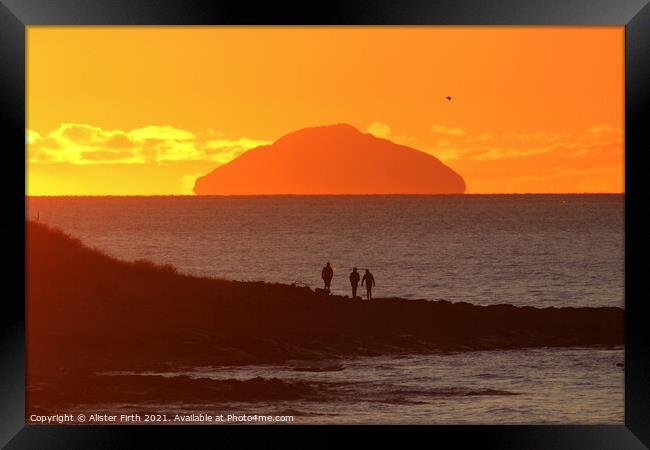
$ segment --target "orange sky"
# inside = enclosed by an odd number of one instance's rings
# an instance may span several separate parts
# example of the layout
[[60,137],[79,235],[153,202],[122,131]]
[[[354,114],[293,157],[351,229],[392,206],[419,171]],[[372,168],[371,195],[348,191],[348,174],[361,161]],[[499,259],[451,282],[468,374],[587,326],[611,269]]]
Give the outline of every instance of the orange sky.
[[431,153],[465,177],[468,193],[560,192],[623,192],[624,27],[82,27],[31,27],[27,30],[27,193],[31,195],[190,194],[195,178],[255,146],[268,143],[293,130],[309,126],[345,122],[363,130]]

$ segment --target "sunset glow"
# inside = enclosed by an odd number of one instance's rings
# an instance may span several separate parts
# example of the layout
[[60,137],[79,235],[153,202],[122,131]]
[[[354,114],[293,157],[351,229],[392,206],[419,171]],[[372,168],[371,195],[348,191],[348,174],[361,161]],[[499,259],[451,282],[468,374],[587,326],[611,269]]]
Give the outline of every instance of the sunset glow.
[[347,122],[360,130],[432,154],[465,178],[467,193],[624,192],[624,27],[27,27],[27,194],[32,195],[118,195],[191,194],[195,179],[252,148],[268,144],[299,128]]

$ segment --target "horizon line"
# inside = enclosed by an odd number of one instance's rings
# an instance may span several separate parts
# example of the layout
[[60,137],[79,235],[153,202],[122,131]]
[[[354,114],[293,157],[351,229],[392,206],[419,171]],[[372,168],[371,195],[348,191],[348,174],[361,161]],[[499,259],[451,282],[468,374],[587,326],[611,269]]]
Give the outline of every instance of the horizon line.
[[520,193],[479,193],[421,194],[417,193],[357,194],[227,194],[207,195],[185,194],[56,194],[52,195],[46,194],[25,194],[25,198],[36,197],[144,197],[188,197],[199,198],[222,197],[368,197],[372,196],[377,197],[395,196],[442,197],[490,196],[565,196],[574,195],[578,196],[595,195],[624,195],[625,192],[552,192],[547,193],[543,192],[522,192]]

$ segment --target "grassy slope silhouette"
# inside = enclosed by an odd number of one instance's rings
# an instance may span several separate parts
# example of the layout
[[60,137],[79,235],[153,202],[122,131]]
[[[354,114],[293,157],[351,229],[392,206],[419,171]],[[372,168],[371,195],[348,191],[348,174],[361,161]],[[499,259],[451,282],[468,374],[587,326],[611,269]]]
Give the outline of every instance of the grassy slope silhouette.
[[[120,359],[156,360],[161,357],[215,363],[273,362],[286,358],[334,356],[345,354],[369,354],[391,349],[448,349],[511,348],[531,346],[623,344],[623,310],[619,308],[537,308],[503,305],[484,307],[461,303],[382,299],[367,303],[336,296],[324,297],[307,288],[259,282],[238,282],[181,275],[171,266],[160,266],[146,261],[126,262],[113,259],[58,230],[27,222],[27,290],[28,334],[34,344],[55,345],[58,339],[84,337],[83,341],[92,343],[87,350],[99,354],[103,349]],[[72,347],[84,347],[83,342]]]
[[[271,283],[239,282],[195,277],[177,273],[174,268],[146,262],[123,262],[88,247],[64,233],[41,224],[27,222],[27,344],[29,400],[44,403],[56,391],[62,396],[78,395],[99,399],[107,389],[73,390],[96,371],[161,369],[170,365],[214,365],[274,363],[300,359],[312,360],[402,352],[453,351],[551,346],[621,345],[624,341],[624,311],[619,308],[538,308],[501,305],[482,307],[465,303],[433,302],[422,300],[381,299],[368,303],[337,296],[324,297],[306,288]],[[46,393],[33,387],[58,380],[57,388]],[[271,390],[283,388],[274,385]]]

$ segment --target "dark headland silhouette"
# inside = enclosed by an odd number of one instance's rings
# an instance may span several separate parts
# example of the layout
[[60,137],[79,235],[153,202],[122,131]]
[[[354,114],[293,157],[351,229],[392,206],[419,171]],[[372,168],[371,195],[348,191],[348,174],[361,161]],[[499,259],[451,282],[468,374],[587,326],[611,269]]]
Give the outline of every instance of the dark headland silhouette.
[[462,177],[430,154],[362,132],[348,124],[337,124],[302,129],[285,135],[272,144],[254,148],[196,180],[193,192],[199,195],[219,195],[294,194],[298,195],[321,194],[456,194],[465,192],[465,183]]
[[282,363],[291,360],[325,361],[350,356],[499,349],[547,346],[603,346],[624,344],[624,310],[620,308],[537,308],[508,305],[480,306],[464,303],[389,298],[363,302],[336,295],[323,296],[306,287],[258,282],[240,282],[196,277],[177,273],[174,268],[147,262],[123,262],[90,248],[62,232],[34,222],[27,222],[26,262],[27,266],[26,304],[28,411],[62,411],[65,404],[112,402],[183,401],[193,398],[212,401],[282,398],[318,392],[314,386],[287,386],[284,381],[272,379],[196,381],[188,378],[121,376],[101,376],[102,372],[164,370],[174,367]]

